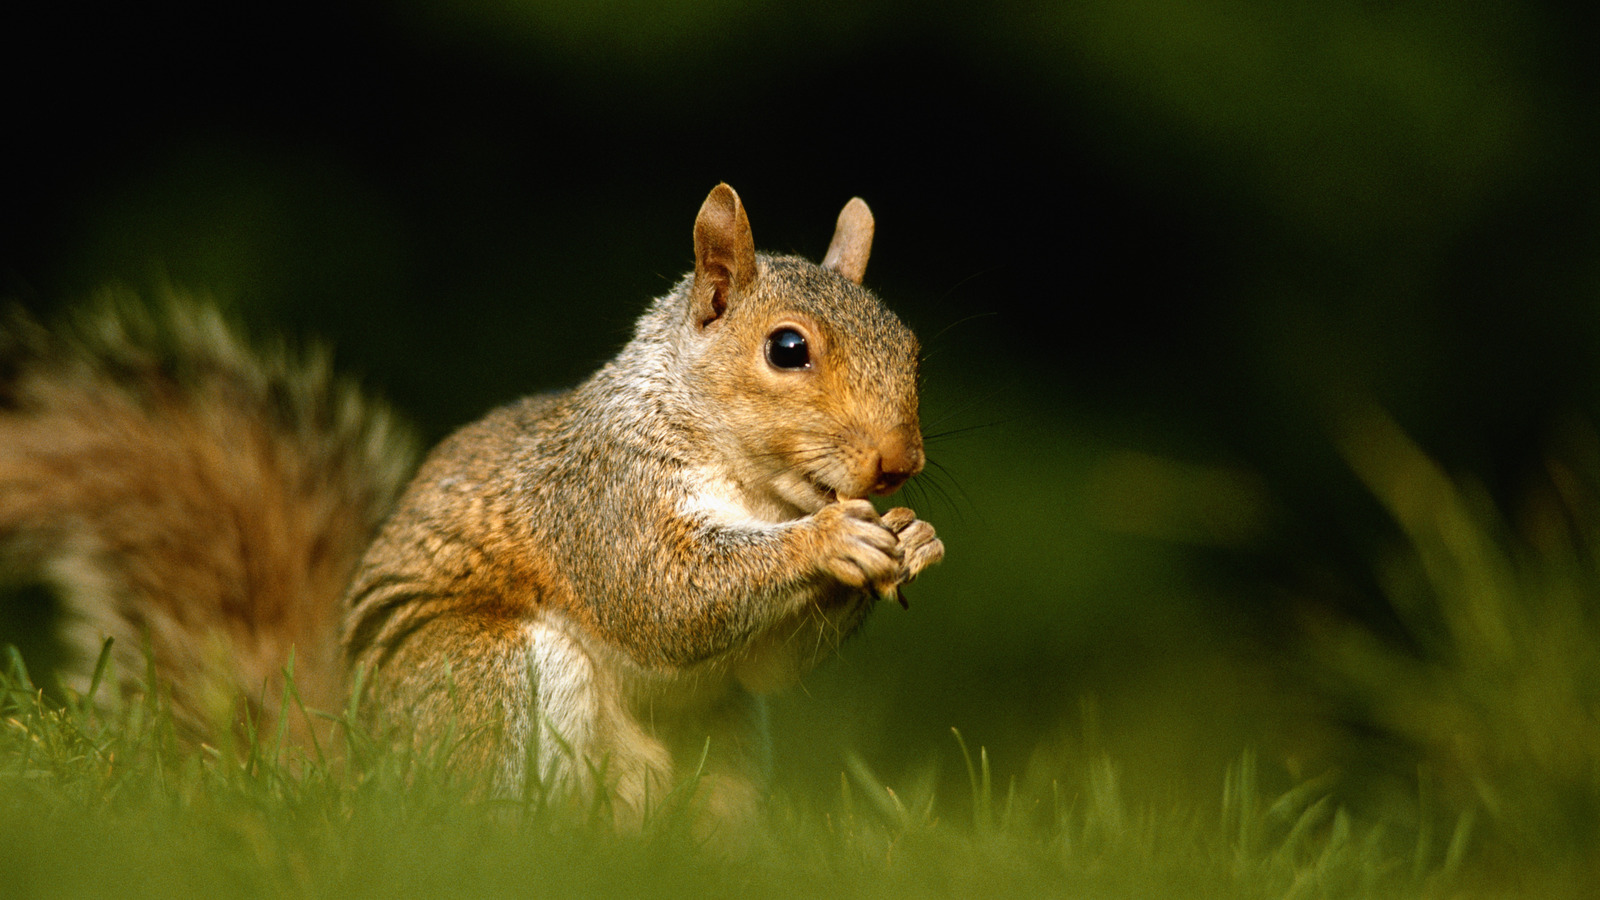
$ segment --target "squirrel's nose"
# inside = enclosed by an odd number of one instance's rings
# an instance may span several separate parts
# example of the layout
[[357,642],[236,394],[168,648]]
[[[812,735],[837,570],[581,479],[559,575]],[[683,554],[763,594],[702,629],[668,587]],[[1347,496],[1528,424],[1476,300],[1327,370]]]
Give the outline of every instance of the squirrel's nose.
[[920,472],[924,464],[924,456],[920,436],[915,429],[902,426],[895,429],[880,445],[876,476],[871,492],[881,495],[892,493],[912,477]]

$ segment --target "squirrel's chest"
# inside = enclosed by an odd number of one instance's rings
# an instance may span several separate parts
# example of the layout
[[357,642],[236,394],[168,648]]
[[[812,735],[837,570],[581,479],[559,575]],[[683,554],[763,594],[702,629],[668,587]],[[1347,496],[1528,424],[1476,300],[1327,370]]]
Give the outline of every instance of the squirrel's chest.
[[723,467],[705,466],[689,469],[681,480],[681,499],[677,505],[677,513],[684,518],[701,522],[711,527],[727,529],[758,536],[771,534],[804,513],[783,503],[756,485]]

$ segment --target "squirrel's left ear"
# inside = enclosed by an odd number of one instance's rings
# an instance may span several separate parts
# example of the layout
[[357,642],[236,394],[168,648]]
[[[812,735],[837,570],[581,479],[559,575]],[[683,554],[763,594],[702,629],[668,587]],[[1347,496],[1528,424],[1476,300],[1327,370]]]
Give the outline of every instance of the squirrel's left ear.
[[874,218],[866,203],[860,197],[854,197],[846,204],[838,218],[835,233],[822,263],[822,267],[830,269],[852,282],[861,284],[869,256],[875,228]]
[[730,293],[747,288],[757,277],[757,265],[751,228],[737,193],[727,183],[720,183],[709,193],[697,216],[694,228],[695,270],[691,301],[696,323],[703,327],[721,317],[725,311]]

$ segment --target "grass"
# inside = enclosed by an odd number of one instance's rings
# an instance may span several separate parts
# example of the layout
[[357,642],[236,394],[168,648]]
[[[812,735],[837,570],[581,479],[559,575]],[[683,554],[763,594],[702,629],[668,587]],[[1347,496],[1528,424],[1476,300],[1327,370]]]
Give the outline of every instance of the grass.
[[787,896],[1420,897],[1460,859],[1416,868],[1393,863],[1406,857],[1401,831],[1357,822],[1336,807],[1325,781],[1309,781],[1275,797],[1263,795],[1258,762],[1246,753],[1230,771],[1213,807],[1186,808],[1131,795],[1114,760],[1092,756],[1028,777],[1000,776],[986,751],[954,732],[951,745],[967,769],[970,796],[952,805],[937,797],[932,779],[891,787],[855,758],[829,798],[778,796],[751,848],[735,856],[695,845],[680,811],[659,816],[640,834],[618,835],[599,813],[582,822],[559,817],[532,797],[517,801],[481,801],[438,759],[368,743],[348,713],[340,718],[341,750],[279,746],[275,735],[247,735],[240,749],[182,748],[159,697],[106,705],[69,692],[59,703],[33,685],[18,655],[12,653],[0,693],[0,868],[10,896],[728,896],[758,893]]
[[1484,838],[1472,846],[1485,881],[1531,895],[1582,894],[1600,879],[1600,438],[1588,427],[1569,428],[1566,451],[1549,461],[1510,517],[1502,512],[1479,483],[1450,478],[1386,416],[1369,410],[1347,419],[1342,445],[1351,466],[1393,518],[1404,540],[1378,560],[1379,581],[1400,623],[1400,638],[1379,638],[1367,629],[1335,626],[1322,632],[1312,648],[1327,665],[1337,692],[1358,707],[1367,726],[1406,747],[1419,762],[1420,801],[1435,810],[1455,810],[1465,823],[1477,818]]

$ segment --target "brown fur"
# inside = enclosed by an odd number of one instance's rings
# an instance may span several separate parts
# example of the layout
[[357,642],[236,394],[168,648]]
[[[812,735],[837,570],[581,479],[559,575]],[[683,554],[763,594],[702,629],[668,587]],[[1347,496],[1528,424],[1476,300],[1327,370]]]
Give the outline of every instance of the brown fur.
[[343,671],[337,651],[338,603],[353,567],[409,468],[412,446],[382,409],[330,377],[324,356],[254,351],[236,338],[212,308],[175,294],[155,313],[128,295],[107,295],[97,307],[53,333],[14,313],[0,334],[0,536],[11,561],[58,588],[71,618],[67,631],[81,667],[94,660],[104,635],[113,636],[117,671],[130,686],[144,676],[147,646],[162,682],[170,686],[177,719],[194,735],[205,735],[240,712],[230,706],[243,690],[264,724],[278,708],[282,669],[294,651],[297,685],[308,707],[337,710],[343,702]]
[[[757,255],[739,197],[723,185],[709,195],[695,226],[696,272],[641,317],[633,340],[607,365],[576,389],[510,404],[449,438],[432,453],[367,554],[352,586],[346,644],[350,662],[370,673],[374,714],[430,735],[453,726],[469,736],[464,752],[486,762],[508,788],[522,783],[524,758],[540,757],[542,778],[590,793],[589,771],[604,770],[620,807],[636,818],[712,737],[706,784],[717,812],[734,818],[749,811],[759,793],[765,749],[758,694],[789,682],[822,658],[861,622],[874,601],[943,555],[931,527],[903,508],[881,520],[861,497],[890,490],[923,466],[917,414],[916,339],[859,281],[871,239],[871,213],[857,200],[842,214],[833,247],[843,269],[835,272],[795,258]],[[767,363],[766,338],[785,327],[804,332],[812,357],[803,371],[782,370]],[[454,677],[455,704],[440,704],[446,674]]]

